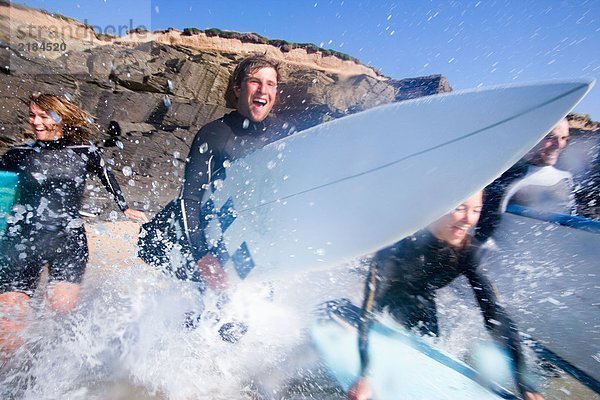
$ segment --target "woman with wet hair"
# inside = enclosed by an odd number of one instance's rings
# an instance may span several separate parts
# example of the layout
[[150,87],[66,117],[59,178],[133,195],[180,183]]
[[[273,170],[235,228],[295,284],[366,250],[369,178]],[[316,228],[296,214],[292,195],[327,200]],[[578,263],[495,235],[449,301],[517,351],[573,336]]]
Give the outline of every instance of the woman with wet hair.
[[97,148],[88,142],[89,130],[94,128],[93,119],[88,113],[64,98],[50,94],[33,94],[29,100],[28,121],[36,138],[33,142],[13,147],[0,157],[0,170],[15,172],[19,178],[16,198],[4,232],[0,234],[0,357],[9,355],[22,344],[21,331],[25,328],[30,311],[29,300],[37,286],[43,266],[48,265],[49,277],[47,297],[50,308],[59,313],[66,313],[76,306],[80,292],[80,286],[88,259],[88,247],[82,220],[79,215],[88,172],[97,175],[106,189],[114,198],[119,208],[127,217],[142,221],[148,220],[143,212],[129,208],[114,176],[106,166]]
[[525,379],[525,364],[517,328],[504,309],[500,306],[492,284],[479,267],[480,255],[479,244],[472,237],[470,232],[480,218],[484,194],[480,191],[422,230],[376,253],[371,263],[366,284],[359,330],[360,377],[348,391],[348,400],[366,400],[372,397],[368,340],[371,322],[376,314],[386,311],[399,324],[421,335],[439,336],[436,300],[436,292],[462,275],[466,277],[472,288],[483,317],[485,326],[493,338],[509,355],[515,385],[524,400],[543,400],[542,396]]

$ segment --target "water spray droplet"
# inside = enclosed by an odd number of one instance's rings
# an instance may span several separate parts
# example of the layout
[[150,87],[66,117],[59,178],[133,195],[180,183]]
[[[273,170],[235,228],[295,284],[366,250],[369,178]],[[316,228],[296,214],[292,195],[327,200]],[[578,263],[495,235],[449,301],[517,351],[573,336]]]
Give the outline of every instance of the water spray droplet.
[[213,182],[214,189],[219,190],[223,188],[223,183],[224,183],[222,179],[218,179]]
[[57,123],[61,123],[62,122],[62,118],[53,110],[48,110],[47,113],[51,118],[53,120]]
[[163,98],[163,103],[167,108],[171,108],[172,104],[170,99],[168,95],[164,95]]

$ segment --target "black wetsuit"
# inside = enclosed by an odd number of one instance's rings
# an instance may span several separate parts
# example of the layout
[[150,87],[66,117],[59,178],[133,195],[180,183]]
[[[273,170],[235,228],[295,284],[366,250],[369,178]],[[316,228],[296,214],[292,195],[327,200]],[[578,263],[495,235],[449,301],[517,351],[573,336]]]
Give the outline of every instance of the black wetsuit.
[[182,193],[182,214],[184,229],[191,248],[192,256],[196,261],[203,257],[208,250],[201,223],[201,204],[205,191],[209,188],[209,184],[215,180],[225,178],[227,163],[231,162],[284,137],[288,136],[292,131],[288,125],[273,117],[269,117],[258,123],[251,122],[235,110],[222,118],[214,121],[201,128],[196,135],[191,146],[185,170],[185,176]]
[[[523,371],[523,361],[517,329],[505,312],[497,303],[492,284],[478,269],[479,261],[479,247],[474,241],[463,248],[455,248],[438,239],[428,230],[423,230],[377,253],[372,262],[365,290],[365,298],[363,306],[363,315],[359,329],[359,345],[362,372],[366,375],[369,367],[368,348],[368,331],[373,312],[387,309],[390,315],[408,329],[417,329],[421,334],[439,335],[435,298],[437,290],[446,286],[461,275],[465,276],[472,287],[484,318],[486,327],[497,342],[507,349],[512,359],[515,371]],[[515,378],[521,390],[526,389],[518,372]]]
[[[516,183],[525,179],[533,166],[525,162],[518,162],[493,182],[485,188],[483,208],[476,229],[475,237],[483,243],[495,232],[501,221],[503,210],[501,205],[510,189]],[[565,213],[574,215],[576,211],[572,181],[566,178],[559,181],[542,185],[528,185],[521,188],[511,196],[508,204],[516,204],[545,211]],[[552,208],[547,210],[547,204],[551,204]],[[539,200],[544,198],[544,202]],[[546,207],[543,206],[546,201]]]
[[127,206],[114,175],[108,170],[97,148],[91,145],[77,145],[62,139],[55,141],[36,141],[31,144],[11,148],[0,159],[0,169],[18,173],[19,179],[13,213],[7,218],[8,224],[0,243],[0,292],[19,291],[30,294],[35,290],[41,269],[46,262],[49,266],[49,279],[77,283],[81,282],[88,257],[87,241],[79,211],[82,203],[87,173],[95,173],[113,196],[122,212]]

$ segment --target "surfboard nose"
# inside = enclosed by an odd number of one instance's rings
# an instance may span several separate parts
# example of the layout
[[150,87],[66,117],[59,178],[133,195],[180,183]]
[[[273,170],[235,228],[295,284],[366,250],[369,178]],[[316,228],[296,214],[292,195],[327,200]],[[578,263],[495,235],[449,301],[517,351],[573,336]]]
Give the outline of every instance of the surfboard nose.
[[[562,81],[562,80],[546,82],[540,82],[538,86],[545,86],[549,92],[548,95],[547,104],[554,103],[558,104],[563,103],[566,109],[564,113],[565,115],[573,109],[591,90],[594,87],[596,80],[592,78],[583,78],[579,79],[569,80]],[[543,96],[543,91],[539,93]],[[556,90],[556,94],[552,92]]]

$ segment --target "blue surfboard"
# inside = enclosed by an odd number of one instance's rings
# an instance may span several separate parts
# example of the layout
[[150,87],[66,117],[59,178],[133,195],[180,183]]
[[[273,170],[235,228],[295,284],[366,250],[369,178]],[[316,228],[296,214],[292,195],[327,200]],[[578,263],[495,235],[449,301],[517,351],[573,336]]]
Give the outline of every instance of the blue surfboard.
[[[400,398],[415,400],[461,400],[474,399],[481,400],[518,399],[518,397],[503,387],[488,381],[470,366],[439,350],[428,344],[418,337],[401,328],[374,320],[369,331],[370,379],[372,383],[375,400],[395,400]],[[327,370],[346,392],[359,376],[360,366],[357,330],[359,316],[357,307],[350,305],[330,309],[318,318],[311,328],[311,338],[318,351]]]
[[0,171],[0,233],[3,232],[6,227],[6,217],[10,212],[15,198],[18,181],[18,176],[16,173],[5,171]]

